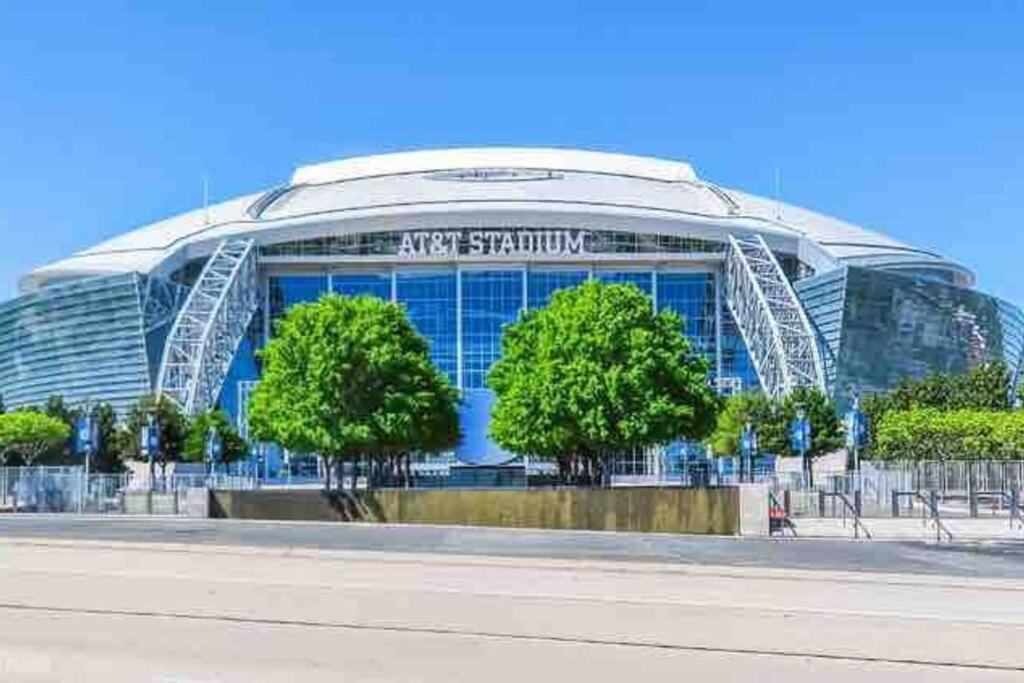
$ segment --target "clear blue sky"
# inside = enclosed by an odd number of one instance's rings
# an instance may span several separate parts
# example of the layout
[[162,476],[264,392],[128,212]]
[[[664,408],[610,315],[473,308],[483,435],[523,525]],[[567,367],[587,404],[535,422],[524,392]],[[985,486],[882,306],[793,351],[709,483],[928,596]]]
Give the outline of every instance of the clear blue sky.
[[354,154],[422,147],[494,144],[576,146],[686,159],[707,179],[757,193],[773,194],[774,168],[781,168],[783,199],[879,230],[958,259],[979,273],[980,287],[1021,303],[1021,231],[1024,208],[1024,3],[920,3],[916,9],[891,9],[892,2],[812,3],[477,2],[388,2],[258,3],[0,3],[0,299],[13,295],[18,274],[138,225],[201,205],[203,173],[209,175],[213,199],[223,199],[284,182],[296,165]]

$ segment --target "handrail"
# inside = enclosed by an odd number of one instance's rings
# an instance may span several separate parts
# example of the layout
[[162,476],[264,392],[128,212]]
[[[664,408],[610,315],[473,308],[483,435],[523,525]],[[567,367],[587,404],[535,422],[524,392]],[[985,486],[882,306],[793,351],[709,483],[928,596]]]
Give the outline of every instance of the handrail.
[[835,497],[842,501],[844,505],[844,510],[848,509],[852,516],[854,524],[854,535],[855,539],[859,539],[858,529],[863,531],[868,540],[872,539],[871,533],[863,523],[860,515],[858,511],[848,498],[844,492],[837,491],[831,492],[822,492],[826,495],[830,495]]
[[936,529],[936,543],[941,542],[941,534],[945,533],[948,541],[953,542],[953,535],[941,520],[939,514],[938,505],[927,498],[924,495],[920,490],[915,490],[912,495],[919,499],[923,505],[931,511],[931,517]]

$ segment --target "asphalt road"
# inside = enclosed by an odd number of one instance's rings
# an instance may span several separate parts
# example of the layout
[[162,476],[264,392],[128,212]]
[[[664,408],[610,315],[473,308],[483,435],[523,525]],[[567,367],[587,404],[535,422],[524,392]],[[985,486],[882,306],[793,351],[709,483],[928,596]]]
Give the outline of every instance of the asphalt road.
[[[222,531],[243,525],[220,523],[197,544],[32,538],[0,538],[0,681],[58,681],[261,682],[486,680],[490,683],[533,681],[714,680],[784,680],[788,683],[1012,681],[1024,679],[1024,581],[923,575],[583,559],[554,559],[284,547],[268,537],[262,546],[210,544],[246,531]],[[91,522],[124,535],[164,535],[176,525],[166,521],[148,527]],[[375,543],[397,538],[396,530],[381,529]],[[429,529],[412,536],[426,543]],[[483,537],[461,536],[457,545]]]
[[542,558],[698,564],[742,567],[841,570],[1018,579],[1024,577],[1024,543],[1016,541],[944,544],[917,542],[854,542],[842,540],[778,539],[747,539],[647,534],[549,531],[453,527],[274,522],[144,517],[77,517],[65,515],[1,515],[0,539],[42,538],[76,540],[205,544],[212,545],[412,553],[464,556],[473,555],[513,558]]

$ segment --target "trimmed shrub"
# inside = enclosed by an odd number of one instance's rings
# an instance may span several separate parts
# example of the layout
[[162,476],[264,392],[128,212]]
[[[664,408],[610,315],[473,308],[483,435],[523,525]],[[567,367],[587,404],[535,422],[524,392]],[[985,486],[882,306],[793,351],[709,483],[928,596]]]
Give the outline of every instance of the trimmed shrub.
[[920,409],[888,412],[877,427],[875,456],[881,459],[995,460],[1000,459],[1016,459],[1024,456],[1024,412],[1012,412],[969,410],[944,411],[924,408]]

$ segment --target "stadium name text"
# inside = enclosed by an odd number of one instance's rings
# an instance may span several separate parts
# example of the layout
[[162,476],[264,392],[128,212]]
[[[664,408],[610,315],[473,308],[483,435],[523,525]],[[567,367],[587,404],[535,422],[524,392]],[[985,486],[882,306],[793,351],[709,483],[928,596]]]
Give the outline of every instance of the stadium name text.
[[402,233],[397,253],[400,258],[407,258],[477,256],[562,256],[587,254],[588,231],[582,230],[449,230],[445,231],[414,231]]

